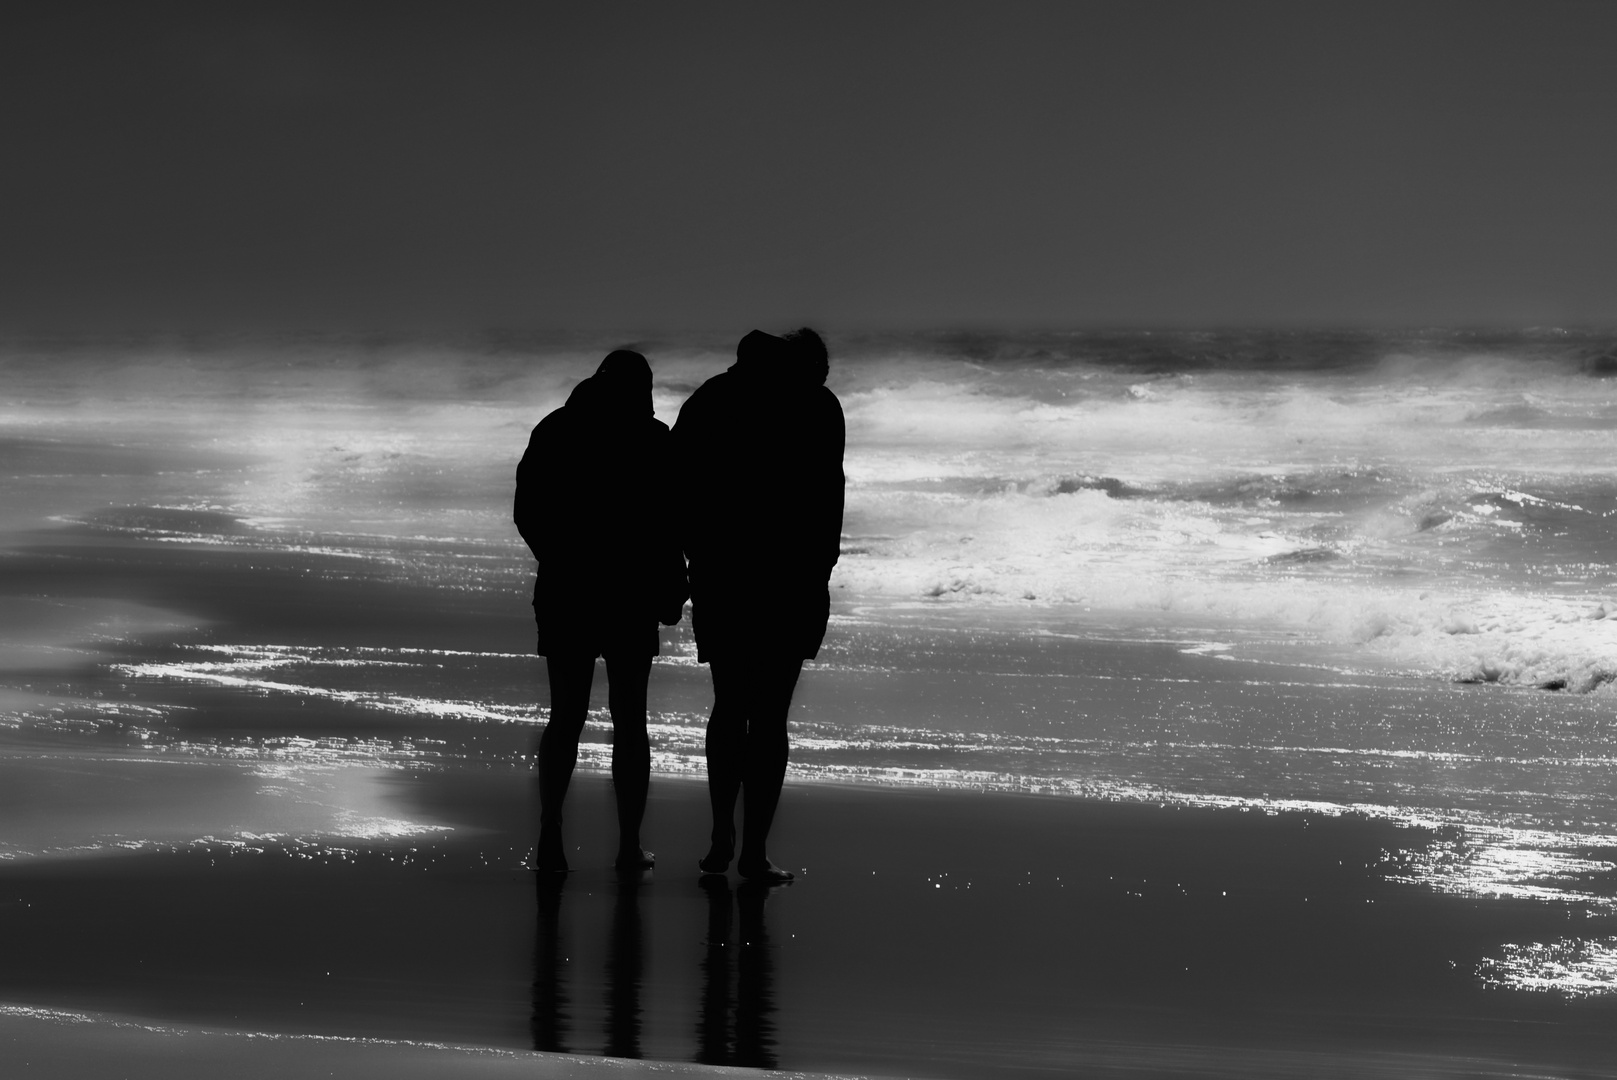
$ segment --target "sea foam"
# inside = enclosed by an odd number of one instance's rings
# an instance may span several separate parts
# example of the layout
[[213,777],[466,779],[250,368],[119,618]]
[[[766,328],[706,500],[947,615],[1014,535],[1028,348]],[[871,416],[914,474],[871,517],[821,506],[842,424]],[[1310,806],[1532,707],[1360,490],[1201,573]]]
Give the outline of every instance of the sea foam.
[[[1606,685],[1614,659],[1605,622],[1572,617],[1617,595],[1617,551],[1606,518],[1617,511],[1617,384],[1597,376],[1611,341],[1556,332],[1509,335],[1269,333],[1240,334],[924,334],[834,339],[832,381],[848,420],[846,543],[833,583],[840,600],[1048,609],[1078,618],[1157,618],[1166,626],[1242,627],[1311,634],[1416,672],[1578,690]],[[509,521],[514,469],[531,429],[616,342],[555,338],[520,342],[295,342],[198,346],[154,343],[10,357],[0,421],[16,437],[8,521],[63,519],[157,538],[393,560],[391,572],[475,588],[520,588],[529,560]],[[652,361],[657,415],[671,424],[692,389],[730,364],[732,343],[692,340],[637,343]],[[92,477],[63,481],[88,460],[123,464],[113,509]]]

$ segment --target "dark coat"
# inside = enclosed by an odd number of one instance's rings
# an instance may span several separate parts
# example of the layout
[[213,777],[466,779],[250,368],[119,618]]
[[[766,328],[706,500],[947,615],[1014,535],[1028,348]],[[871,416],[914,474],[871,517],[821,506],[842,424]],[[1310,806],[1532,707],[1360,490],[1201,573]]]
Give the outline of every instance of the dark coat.
[[829,611],[828,580],[839,555],[844,495],[844,420],[839,401],[828,388],[791,375],[776,355],[744,353],[734,366],[704,383],[683,406],[673,432],[685,496],[681,508],[681,538],[689,566],[693,626],[702,662],[736,655],[814,658],[825,635]]
[[513,518],[539,565],[534,600],[540,655],[634,650],[651,656],[659,653],[658,621],[676,622],[688,591],[668,491],[670,460],[668,427],[651,415],[649,384],[643,407],[612,400],[596,376],[581,383],[563,407],[550,413],[535,427],[518,469]]

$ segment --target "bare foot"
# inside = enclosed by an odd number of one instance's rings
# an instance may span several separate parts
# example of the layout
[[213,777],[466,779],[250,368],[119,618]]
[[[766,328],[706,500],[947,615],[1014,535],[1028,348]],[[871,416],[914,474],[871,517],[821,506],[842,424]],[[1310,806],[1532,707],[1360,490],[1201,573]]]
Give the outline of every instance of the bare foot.
[[749,881],[767,884],[790,884],[794,879],[794,874],[776,866],[766,858],[759,860],[743,859],[738,865],[738,872]]
[[704,874],[725,874],[734,851],[734,835],[733,830],[727,843],[714,838],[707,856],[699,861],[699,870]]
[[542,830],[533,861],[533,871],[540,873],[566,873],[570,870],[564,851],[564,847],[559,832],[552,833]]
[[642,849],[637,845],[626,847],[621,847],[614,863],[615,868],[620,871],[642,871],[654,869],[655,864],[655,855]]

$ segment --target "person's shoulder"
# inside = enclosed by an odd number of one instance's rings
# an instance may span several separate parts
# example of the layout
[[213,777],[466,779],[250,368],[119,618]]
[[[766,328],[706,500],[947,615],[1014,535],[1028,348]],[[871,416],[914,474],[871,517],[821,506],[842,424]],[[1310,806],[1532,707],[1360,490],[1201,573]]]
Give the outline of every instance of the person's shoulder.
[[814,388],[814,392],[811,396],[812,407],[822,415],[834,415],[839,418],[843,415],[840,401],[833,391],[827,386],[821,385]]
[[543,435],[555,432],[567,425],[570,419],[566,406],[561,406],[548,413],[532,429],[530,439],[539,438]]
[[737,376],[733,370],[726,370],[710,377],[699,386],[692,396],[724,394],[733,388],[737,382]]
[[676,420],[676,427],[685,419],[699,415],[715,407],[722,409],[723,403],[732,396],[731,390],[734,381],[729,372],[722,372],[704,381],[694,390],[681,406],[679,416]]

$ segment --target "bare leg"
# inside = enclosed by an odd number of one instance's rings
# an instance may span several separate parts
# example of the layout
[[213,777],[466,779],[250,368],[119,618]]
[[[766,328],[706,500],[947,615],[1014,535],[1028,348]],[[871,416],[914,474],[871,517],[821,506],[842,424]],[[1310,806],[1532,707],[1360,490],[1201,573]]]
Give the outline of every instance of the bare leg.
[[647,731],[647,685],[651,660],[650,655],[612,653],[606,657],[609,682],[609,702],[613,726],[612,774],[620,837],[615,864],[619,870],[645,870],[654,866],[655,858],[641,847],[640,833],[649,787],[650,755]]
[[547,666],[551,695],[550,717],[541,736],[538,755],[538,778],[540,801],[540,834],[534,867],[541,872],[566,872],[568,868],[562,836],[562,808],[577,758],[578,744],[587,716],[590,689],[593,679],[595,661],[593,656],[547,656]]
[[771,659],[756,665],[751,674],[751,706],[743,760],[744,822],[738,871],[751,880],[785,883],[793,879],[791,874],[774,866],[767,857],[766,844],[779,801],[789,754],[787,721],[791,700],[803,661]]
[[746,716],[745,688],[738,684],[745,670],[732,670],[732,662],[715,662],[710,665],[715,689],[715,701],[707,728],[705,745],[712,824],[710,852],[698,865],[704,873],[724,873],[734,855],[735,841],[734,810],[741,786],[747,725]]

